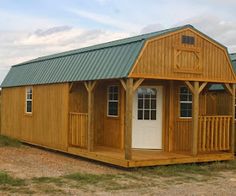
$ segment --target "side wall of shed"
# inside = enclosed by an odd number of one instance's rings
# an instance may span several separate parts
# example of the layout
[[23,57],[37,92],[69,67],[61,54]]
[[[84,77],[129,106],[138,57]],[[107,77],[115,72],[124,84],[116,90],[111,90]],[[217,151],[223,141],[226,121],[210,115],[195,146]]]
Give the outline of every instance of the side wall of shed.
[[44,146],[55,149],[66,151],[68,143],[68,96],[69,88],[68,84],[54,84],[50,85],[39,85],[33,86],[33,111],[32,115],[26,114],[25,111],[25,98],[26,94],[25,91],[26,87],[3,88],[2,93],[2,107],[1,111],[2,117],[1,130],[1,134],[5,135],[21,140],[31,143]]

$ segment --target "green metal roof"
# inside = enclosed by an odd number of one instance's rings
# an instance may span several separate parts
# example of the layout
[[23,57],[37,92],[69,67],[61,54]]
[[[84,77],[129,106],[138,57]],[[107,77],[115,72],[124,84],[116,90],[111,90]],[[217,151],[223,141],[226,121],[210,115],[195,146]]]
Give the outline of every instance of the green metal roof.
[[42,84],[57,83],[79,81],[106,79],[123,78],[127,77],[144,45],[145,41],[151,38],[155,37],[186,28],[191,28],[196,30],[192,25],[182,26],[151,33],[150,33],[128,38],[106,43],[93,46],[70,51],[38,58],[12,66],[9,72],[2,83],[0,87],[8,87],[28,85]]
[[236,53],[232,53],[231,55],[230,53],[230,56],[235,73],[236,71]]

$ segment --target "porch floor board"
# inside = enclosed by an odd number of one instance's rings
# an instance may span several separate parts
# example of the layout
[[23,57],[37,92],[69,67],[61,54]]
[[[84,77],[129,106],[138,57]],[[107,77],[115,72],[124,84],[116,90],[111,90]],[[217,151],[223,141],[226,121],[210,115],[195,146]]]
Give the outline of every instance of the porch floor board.
[[104,147],[98,147],[94,148],[96,149],[92,152],[88,152],[87,150],[74,147],[68,147],[68,152],[72,154],[76,155],[90,159],[107,163],[123,167],[136,167],[153,166],[162,165],[179,164],[184,163],[205,162],[229,160],[235,159],[233,153],[219,152],[199,154],[194,157],[188,154],[184,153],[180,153],[166,152],[155,150],[140,150],[132,149],[132,160],[125,160],[124,156],[124,152],[121,150],[112,148]]

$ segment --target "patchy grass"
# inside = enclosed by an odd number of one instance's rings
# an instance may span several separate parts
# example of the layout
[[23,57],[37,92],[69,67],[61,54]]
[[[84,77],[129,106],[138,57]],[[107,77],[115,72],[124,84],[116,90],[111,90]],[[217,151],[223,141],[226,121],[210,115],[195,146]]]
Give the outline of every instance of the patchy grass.
[[234,161],[218,162],[208,163],[188,164],[171,165],[167,166],[160,166],[144,168],[137,168],[135,172],[140,174],[142,175],[151,176],[170,177],[186,175],[194,175],[211,176],[215,176],[219,174],[219,172],[224,171],[235,171],[236,173],[236,160],[232,160]]
[[46,184],[51,183],[55,184],[59,186],[63,184],[63,180],[61,178],[51,177],[39,177],[37,178],[33,178],[32,181],[33,183],[40,184],[44,184],[44,183]]
[[0,186],[3,185],[17,186],[21,186],[25,185],[25,180],[16,178],[14,178],[10,176],[5,172],[0,172]]
[[36,193],[41,194],[64,195],[71,191],[79,191],[79,193],[85,193],[97,191],[105,192],[131,190],[139,191],[154,187],[167,190],[170,185],[176,185],[186,183],[186,184],[198,182],[202,185],[206,182],[215,185],[216,181],[213,179],[220,178],[224,178],[225,173],[221,172],[231,172],[236,173],[236,160],[232,161],[197,164],[188,164],[165,166],[160,166],[144,168],[131,169],[127,171],[122,171],[118,174],[102,174],[80,173],[75,173],[58,177],[41,177],[29,179],[18,179],[10,176],[4,172],[0,172],[0,189],[6,193],[20,193],[29,194]]
[[22,144],[17,140],[10,138],[6,136],[0,135],[0,147],[8,146],[13,147],[21,147]]
[[64,178],[68,179],[73,180],[82,184],[98,184],[100,182],[105,182],[110,181],[118,177],[116,175],[106,174],[100,174],[100,175],[84,173],[74,173],[76,174],[72,174],[64,176]]

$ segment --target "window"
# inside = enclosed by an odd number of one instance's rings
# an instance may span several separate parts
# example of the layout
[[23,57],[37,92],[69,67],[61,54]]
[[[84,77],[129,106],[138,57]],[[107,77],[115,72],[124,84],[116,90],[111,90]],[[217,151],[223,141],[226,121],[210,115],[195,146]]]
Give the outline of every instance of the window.
[[155,88],[139,88],[138,91],[138,95],[137,93],[138,99],[138,110],[137,119],[140,120],[156,120],[156,101],[157,92]]
[[188,88],[184,86],[180,87],[180,92],[179,96],[180,104],[180,117],[184,118],[188,118],[192,117],[192,94]]
[[32,96],[33,94],[32,87],[27,87],[26,90],[26,113],[32,113]]
[[118,111],[119,95],[119,87],[117,86],[109,86],[108,89],[108,116],[112,116],[117,117],[118,115]]
[[187,44],[194,45],[195,41],[195,38],[191,36],[189,36],[183,35],[182,38],[182,42],[183,44]]

